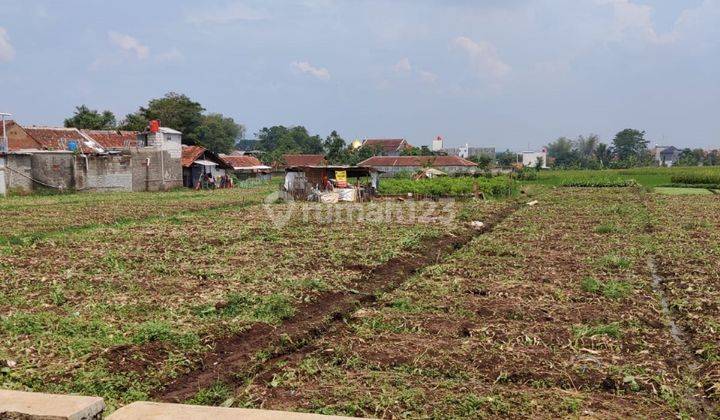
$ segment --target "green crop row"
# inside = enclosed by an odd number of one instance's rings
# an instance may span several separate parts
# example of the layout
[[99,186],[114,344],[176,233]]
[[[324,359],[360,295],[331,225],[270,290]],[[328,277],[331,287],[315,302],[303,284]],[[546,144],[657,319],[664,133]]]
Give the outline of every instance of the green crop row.
[[561,186],[566,187],[584,187],[591,188],[614,187],[630,187],[639,185],[634,179],[628,179],[620,177],[589,177],[587,178],[577,178],[566,180],[561,183]]
[[684,173],[676,174],[671,177],[671,182],[675,184],[720,184],[720,172],[716,171],[706,171],[708,172],[696,173]]
[[440,177],[438,178],[414,180],[403,178],[394,178],[382,179],[380,183],[380,193],[387,195],[404,195],[410,193],[419,196],[447,196],[456,197],[473,195],[476,190],[488,197],[498,198],[511,196],[518,191],[518,183],[506,177],[483,178],[465,177]]

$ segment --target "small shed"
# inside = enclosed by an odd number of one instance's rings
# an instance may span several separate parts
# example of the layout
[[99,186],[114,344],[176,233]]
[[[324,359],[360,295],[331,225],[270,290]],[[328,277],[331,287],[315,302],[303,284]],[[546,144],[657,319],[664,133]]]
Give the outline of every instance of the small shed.
[[190,188],[196,188],[199,184],[202,178],[206,175],[217,181],[221,177],[226,175],[227,171],[232,171],[233,167],[227,163],[217,154],[200,146],[184,146],[182,148],[182,157],[181,161],[183,170],[183,186]]
[[238,179],[243,180],[253,178],[269,180],[271,176],[272,167],[265,165],[263,165],[257,157],[245,155],[220,155],[221,158],[232,167],[235,175]]
[[380,171],[371,167],[363,166],[329,165],[310,165],[306,166],[295,166],[287,167],[285,171],[285,179],[282,189],[295,199],[313,201],[318,200],[323,202],[323,194],[330,193],[336,193],[338,198],[334,201],[364,201],[370,199],[377,192]]

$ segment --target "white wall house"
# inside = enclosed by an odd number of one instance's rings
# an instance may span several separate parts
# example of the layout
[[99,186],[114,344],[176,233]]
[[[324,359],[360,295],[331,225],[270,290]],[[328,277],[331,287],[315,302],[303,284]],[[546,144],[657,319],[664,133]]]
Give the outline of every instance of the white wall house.
[[536,167],[538,160],[542,159],[541,168],[547,168],[547,151],[544,147],[541,151],[525,151],[521,153],[522,157],[522,162],[523,166],[528,167]]

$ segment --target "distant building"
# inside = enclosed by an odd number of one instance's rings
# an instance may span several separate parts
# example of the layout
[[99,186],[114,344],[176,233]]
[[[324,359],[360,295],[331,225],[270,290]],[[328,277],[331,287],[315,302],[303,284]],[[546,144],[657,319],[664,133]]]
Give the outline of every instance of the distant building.
[[215,153],[200,146],[190,146],[182,145],[182,157],[181,161],[183,176],[183,186],[190,188],[196,187],[203,176],[208,175],[214,178],[225,175],[227,171],[233,170],[232,166]]
[[656,146],[653,151],[654,157],[657,163],[661,166],[665,166],[670,167],[677,163],[683,150],[681,150],[673,146]]
[[454,148],[446,148],[442,150],[450,156],[458,156],[467,159],[484,155],[489,157],[494,160],[496,156],[496,151],[494,147],[479,147],[469,146],[466,142],[465,146]]
[[280,165],[275,165],[280,168],[284,168],[298,166],[315,166],[326,165],[327,163],[324,155],[320,154],[285,154],[281,159],[285,162]]
[[436,139],[433,140],[431,149],[433,152],[437,152],[443,150],[443,144],[444,142],[442,137],[437,135]]
[[[22,126],[13,120],[6,122],[9,151],[5,157],[4,185],[0,185],[0,189],[30,192],[39,189],[49,189],[84,191],[154,191],[170,189],[181,185],[181,132],[162,127],[156,121],[154,127],[157,132],[140,133],[132,131],[102,130],[88,130],[64,127]],[[0,137],[4,134],[0,125]]]
[[225,155],[221,154],[220,157],[233,168],[234,174],[241,180],[251,178],[266,179],[270,179],[271,175],[271,166],[263,165],[257,157],[246,155]]
[[369,147],[378,150],[380,156],[400,156],[402,151],[410,149],[413,147],[406,140],[401,138],[402,139],[368,139],[364,140],[361,147]]
[[472,173],[478,167],[475,163],[456,156],[399,156],[395,157],[387,156],[374,156],[358,164],[358,166],[366,167],[370,167],[383,172],[382,176],[391,176],[400,172],[416,172],[429,167],[435,168],[448,174],[461,173]]
[[521,152],[523,166],[528,167],[536,167],[539,161],[541,162],[540,167],[543,168],[547,168],[547,151],[544,147],[540,152],[533,151],[529,151]]

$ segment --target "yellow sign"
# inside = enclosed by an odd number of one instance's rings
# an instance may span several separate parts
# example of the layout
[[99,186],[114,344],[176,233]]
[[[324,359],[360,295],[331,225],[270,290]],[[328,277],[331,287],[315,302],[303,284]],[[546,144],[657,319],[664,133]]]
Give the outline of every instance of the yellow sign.
[[347,183],[347,174],[345,170],[341,170],[343,171],[335,171],[335,176],[337,184],[338,183]]

